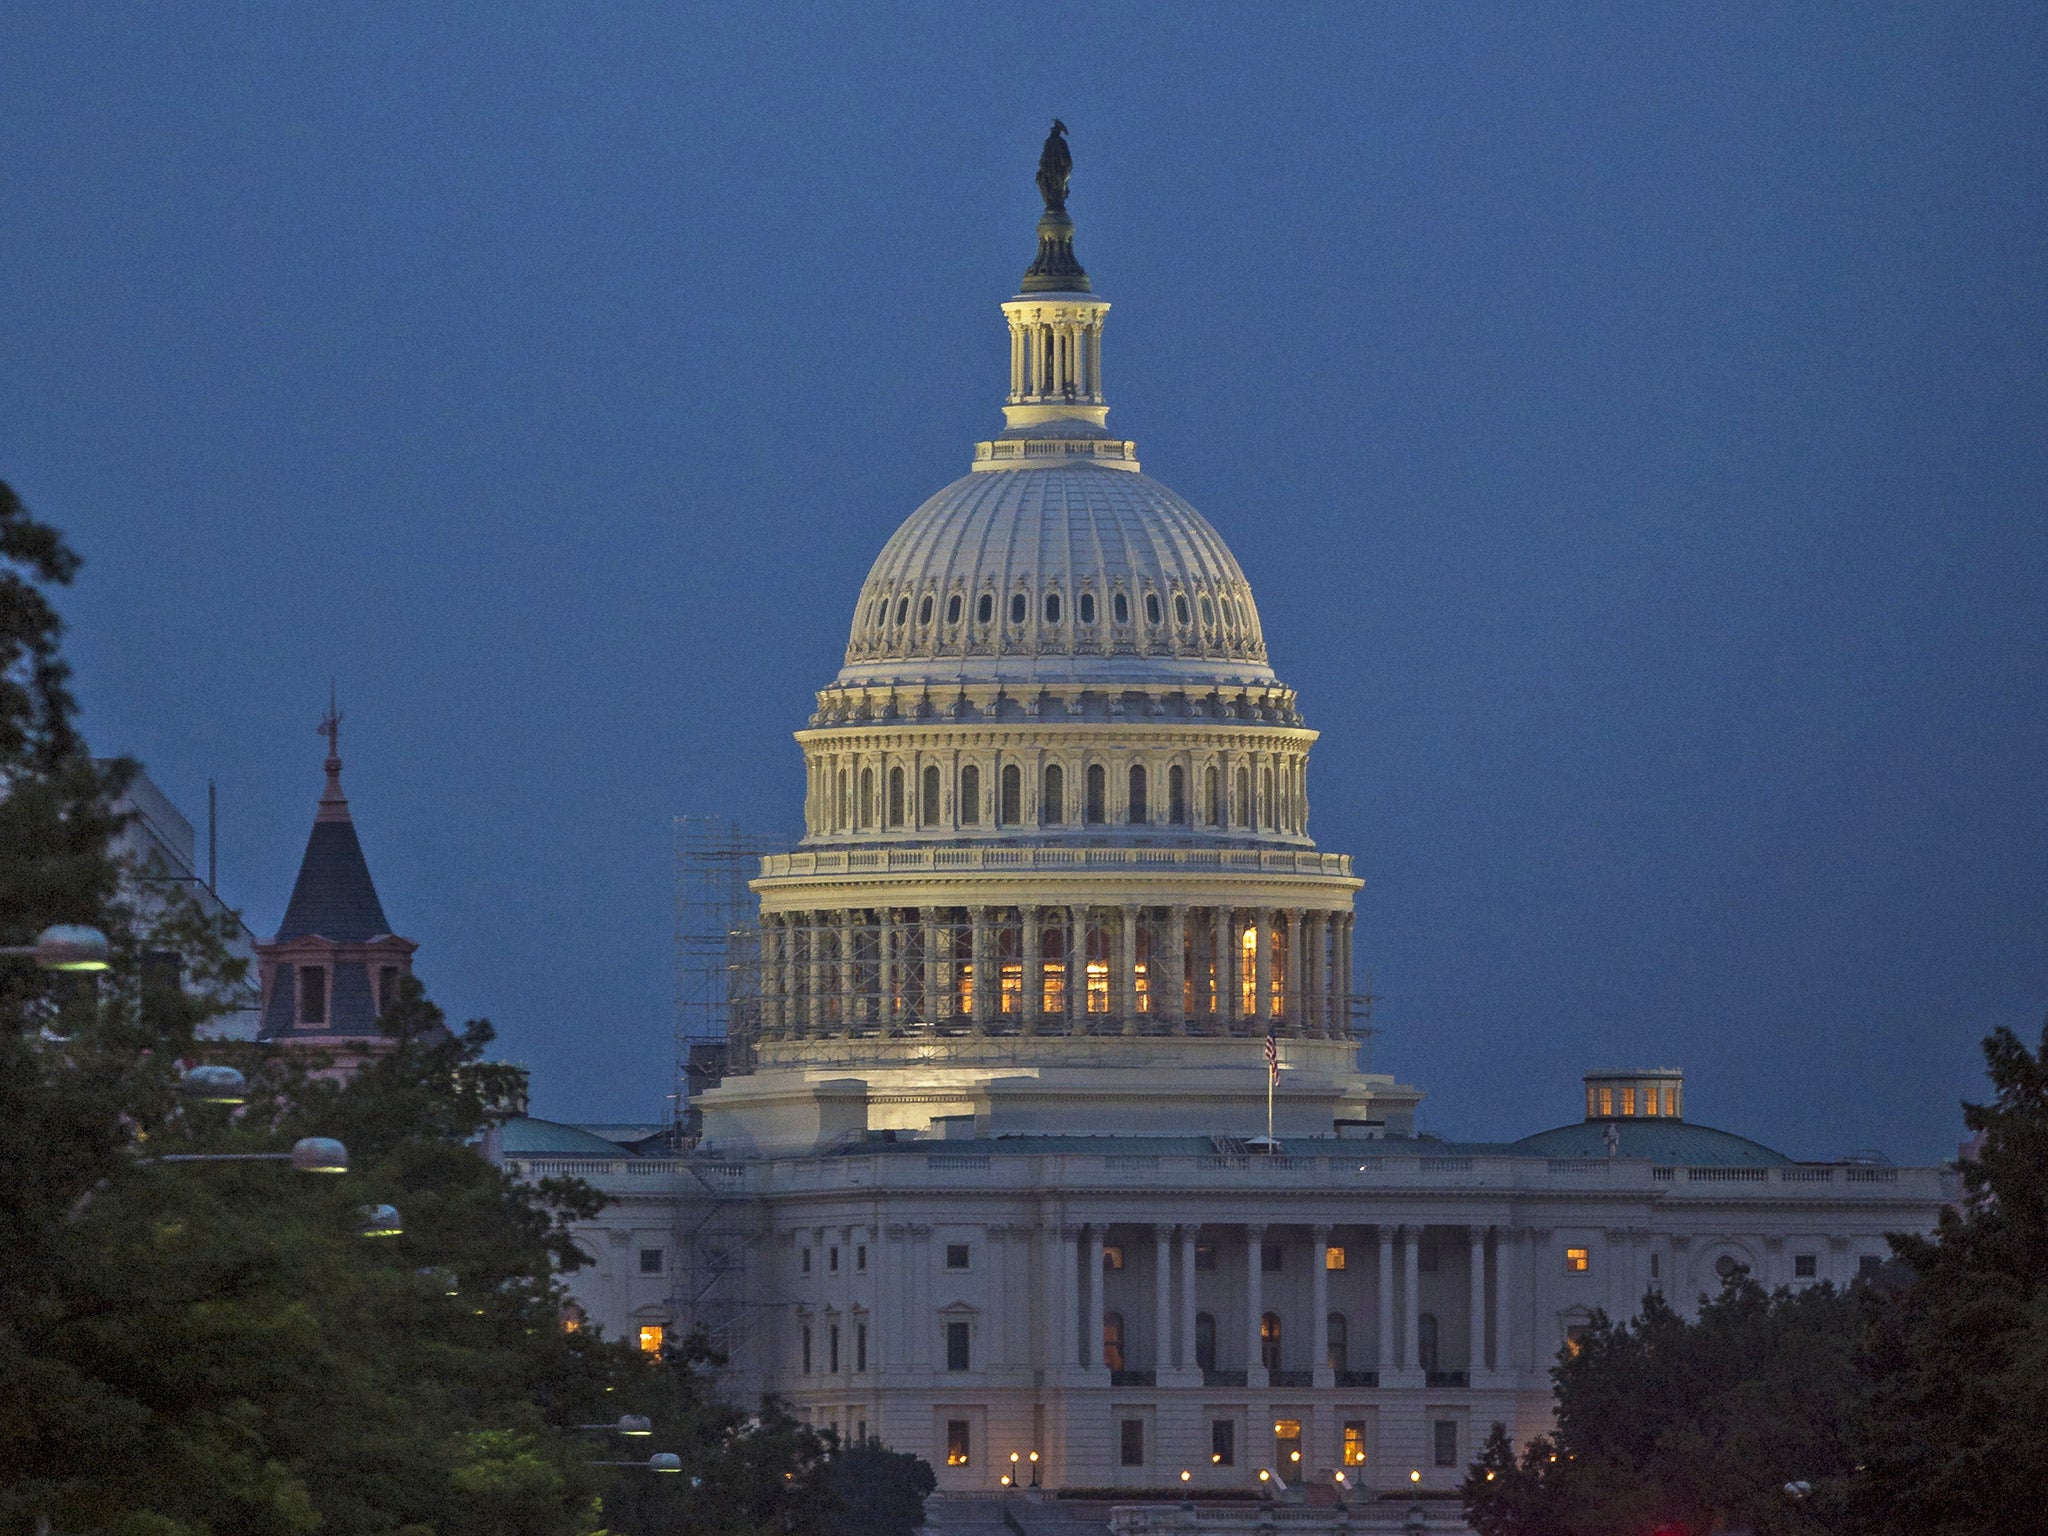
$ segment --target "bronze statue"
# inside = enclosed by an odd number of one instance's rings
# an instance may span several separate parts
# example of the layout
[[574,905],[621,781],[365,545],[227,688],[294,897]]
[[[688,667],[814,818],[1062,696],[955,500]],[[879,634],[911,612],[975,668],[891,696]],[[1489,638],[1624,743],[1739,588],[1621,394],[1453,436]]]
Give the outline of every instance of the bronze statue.
[[1064,211],[1072,167],[1072,158],[1064,136],[1068,132],[1063,122],[1055,118],[1042,152],[1036,180],[1048,212]]

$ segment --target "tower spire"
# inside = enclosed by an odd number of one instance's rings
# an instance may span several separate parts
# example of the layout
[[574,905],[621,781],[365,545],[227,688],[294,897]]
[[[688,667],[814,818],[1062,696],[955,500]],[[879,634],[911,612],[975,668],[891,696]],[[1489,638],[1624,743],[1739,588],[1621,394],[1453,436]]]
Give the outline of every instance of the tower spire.
[[337,707],[334,686],[331,681],[329,704],[316,730],[328,740],[328,752],[323,764],[327,780],[316,813],[316,821],[350,821],[348,804],[340,785],[341,760],[338,747],[340,726],[343,718]]
[[1046,208],[1038,224],[1038,253],[1020,283],[1023,293],[1060,292],[1090,293],[1090,279],[1073,252],[1074,224],[1065,207],[1072,167],[1072,157],[1065,138],[1068,129],[1055,117],[1041,154],[1036,180]]

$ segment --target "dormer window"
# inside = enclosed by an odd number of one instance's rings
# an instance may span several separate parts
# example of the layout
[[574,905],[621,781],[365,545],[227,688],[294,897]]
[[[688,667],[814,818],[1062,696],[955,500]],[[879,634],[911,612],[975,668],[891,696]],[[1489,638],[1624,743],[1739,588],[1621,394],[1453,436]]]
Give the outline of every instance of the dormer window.
[[1114,622],[1119,625],[1127,624],[1129,620],[1129,607],[1127,595],[1120,591],[1113,594],[1112,605],[1112,610]]
[[1093,593],[1085,591],[1078,596],[1078,621],[1083,625],[1093,625],[1096,621],[1096,601]]
[[327,968],[323,966],[300,966],[299,971],[300,993],[300,1023],[305,1024],[323,1024],[327,1022]]

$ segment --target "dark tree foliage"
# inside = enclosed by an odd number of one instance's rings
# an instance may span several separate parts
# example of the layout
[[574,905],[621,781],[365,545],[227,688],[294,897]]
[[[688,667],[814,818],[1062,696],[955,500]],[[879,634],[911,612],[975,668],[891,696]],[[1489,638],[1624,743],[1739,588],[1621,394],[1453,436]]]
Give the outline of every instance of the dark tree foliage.
[[[1859,1323],[1857,1301],[1826,1286],[1767,1294],[1739,1270],[1690,1324],[1652,1291],[1634,1323],[1615,1323],[1597,1313],[1574,1354],[1564,1353],[1554,1371],[1557,1423],[1554,1434],[1533,1439],[1519,1458],[1498,1425],[1464,1483],[1467,1519],[1484,1536],[1641,1536],[1657,1530],[1696,1536],[1734,1527],[1769,1534],[1807,1531],[1842,1503],[1842,1481],[1854,1468],[1850,1429],[1866,1388],[1854,1367]],[[1787,1499],[1782,1488],[1793,1480],[1811,1483],[1816,1492],[1806,1505]]]
[[846,1512],[838,1528],[849,1536],[910,1536],[923,1524],[925,1499],[936,1487],[935,1471],[926,1461],[909,1453],[890,1451],[874,1440],[849,1443],[834,1459],[829,1482]]
[[1965,1123],[1984,1138],[1978,1155],[1961,1163],[1965,1193],[1961,1210],[1945,1211],[1934,1239],[1894,1238],[1894,1246],[1909,1277],[1876,1299],[1863,1363],[1875,1386],[1863,1436],[1864,1475],[1853,1499],[1859,1527],[1872,1532],[1946,1536],[1950,1533],[2037,1533],[2048,1528],[2048,1027],[2032,1053],[2014,1032],[2000,1028],[1983,1043],[1995,1097],[1987,1104],[1964,1104]]

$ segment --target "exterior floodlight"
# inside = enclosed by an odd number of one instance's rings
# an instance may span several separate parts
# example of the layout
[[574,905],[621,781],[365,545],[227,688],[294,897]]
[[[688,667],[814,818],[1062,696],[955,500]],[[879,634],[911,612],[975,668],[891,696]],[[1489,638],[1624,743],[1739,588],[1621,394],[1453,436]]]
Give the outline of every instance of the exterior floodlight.
[[652,1422],[647,1416],[627,1414],[620,1417],[614,1427],[617,1434],[630,1437],[644,1437],[652,1434]]
[[336,1139],[324,1137],[305,1137],[295,1142],[290,1155],[294,1169],[304,1173],[341,1174],[349,1171],[349,1155],[343,1143]]
[[29,959],[41,969],[65,972],[97,972],[110,968],[108,939],[100,930],[86,926],[60,924],[45,928],[32,945],[0,947],[0,956]]
[[359,1234],[365,1237],[394,1237],[403,1234],[402,1218],[396,1208],[387,1204],[368,1204],[359,1208]]
[[1271,1474],[1268,1469],[1261,1467],[1258,1471],[1258,1479],[1262,1484],[1271,1480]]
[[241,1105],[247,1102],[247,1083],[244,1074],[234,1067],[215,1064],[203,1064],[188,1069],[181,1075],[177,1092],[189,1102],[224,1105]]
[[1006,1472],[999,1479],[1000,1486],[1007,1488],[1012,1486],[1013,1480],[1012,1475]]
[[1419,1469],[1411,1469],[1409,1477],[1412,1484],[1418,1484],[1421,1480],[1421,1474]]
[[659,1473],[681,1473],[681,1459],[677,1453],[655,1453],[649,1457],[646,1465],[649,1470]]

